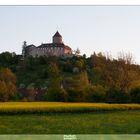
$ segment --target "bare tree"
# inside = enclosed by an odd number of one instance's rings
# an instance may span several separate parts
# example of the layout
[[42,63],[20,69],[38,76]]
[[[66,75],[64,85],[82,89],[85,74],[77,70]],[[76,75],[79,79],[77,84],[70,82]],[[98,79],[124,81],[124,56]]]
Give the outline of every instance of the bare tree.
[[133,64],[134,63],[134,59],[132,54],[130,53],[119,52],[118,55],[118,61],[122,61],[126,64]]

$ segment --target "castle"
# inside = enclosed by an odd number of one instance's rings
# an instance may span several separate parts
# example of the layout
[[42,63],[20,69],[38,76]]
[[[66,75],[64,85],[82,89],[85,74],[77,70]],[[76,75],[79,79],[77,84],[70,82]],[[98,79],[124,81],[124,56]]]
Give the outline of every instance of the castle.
[[41,44],[40,46],[36,46],[32,44],[31,45],[27,45],[25,41],[24,42],[22,52],[22,54],[24,57],[29,56],[37,57],[42,56],[72,56],[72,49],[68,46],[63,43],[63,41],[62,37],[58,31],[54,34],[54,35],[52,39],[52,43]]

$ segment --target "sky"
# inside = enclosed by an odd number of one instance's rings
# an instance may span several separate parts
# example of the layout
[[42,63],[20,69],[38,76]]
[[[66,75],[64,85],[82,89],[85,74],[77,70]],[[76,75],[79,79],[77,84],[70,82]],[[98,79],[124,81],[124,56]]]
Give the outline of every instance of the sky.
[[140,64],[140,6],[0,6],[0,52],[8,51],[11,52],[21,53],[23,41],[27,41],[27,45],[33,44],[37,46],[43,43],[52,43],[52,37],[58,29],[58,32],[62,35],[64,43],[69,46],[75,51],[78,47],[82,54],[89,56],[95,52],[111,53],[113,57],[117,57],[119,52],[130,53],[132,54],[137,64]]

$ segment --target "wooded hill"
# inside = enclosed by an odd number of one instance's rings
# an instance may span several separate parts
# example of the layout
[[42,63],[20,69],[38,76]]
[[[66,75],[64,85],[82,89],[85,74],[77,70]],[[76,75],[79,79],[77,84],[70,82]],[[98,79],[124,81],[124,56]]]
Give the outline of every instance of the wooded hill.
[[[11,81],[17,88],[17,90],[14,90],[15,94],[12,93],[12,97],[7,95],[6,100],[10,100],[33,101],[37,100],[58,101],[81,102],[101,102],[118,103],[135,102],[140,103],[140,66],[133,63],[132,60],[132,56],[127,54],[122,54],[116,59],[106,56],[101,53],[97,54],[95,53],[86,59],[86,55],[80,56],[75,56],[71,58],[50,56],[51,57],[47,57],[43,56],[34,58],[32,56],[23,59],[22,56],[13,53],[5,52],[0,54],[0,65],[1,69],[0,74],[0,97],[1,101],[5,101],[5,95],[8,91],[3,92],[2,84],[7,82],[4,77],[8,77],[11,79],[7,73],[14,73],[16,77],[16,84]],[[8,90],[8,85],[4,87]]]

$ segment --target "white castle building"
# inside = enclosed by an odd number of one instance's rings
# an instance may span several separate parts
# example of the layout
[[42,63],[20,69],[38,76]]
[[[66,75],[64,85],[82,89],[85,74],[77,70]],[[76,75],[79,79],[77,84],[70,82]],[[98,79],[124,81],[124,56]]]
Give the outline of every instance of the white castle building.
[[68,46],[63,43],[63,41],[62,37],[59,33],[58,31],[54,34],[52,43],[42,44],[40,46],[36,46],[32,44],[30,45],[26,45],[26,42],[24,41],[22,53],[22,55],[26,57],[27,56],[31,56],[35,57],[42,56],[71,56],[72,54],[72,49]]

